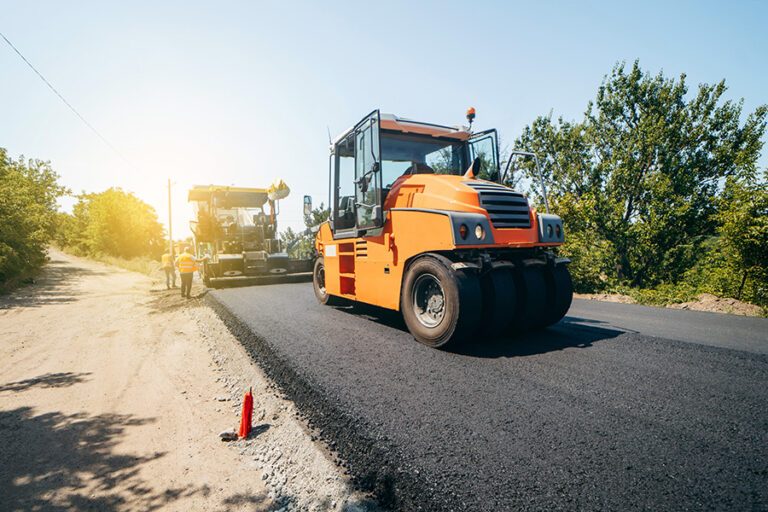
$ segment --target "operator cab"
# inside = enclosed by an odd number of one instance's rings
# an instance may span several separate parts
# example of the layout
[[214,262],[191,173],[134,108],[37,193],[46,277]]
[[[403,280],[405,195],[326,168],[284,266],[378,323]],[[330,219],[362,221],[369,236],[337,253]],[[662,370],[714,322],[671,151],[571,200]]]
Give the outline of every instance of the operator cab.
[[498,138],[495,129],[473,134],[468,127],[454,127],[413,121],[388,114],[380,114],[377,109],[332,142],[329,166],[331,189],[331,227],[335,238],[350,238],[379,233],[385,221],[384,203],[396,180],[403,176],[423,174],[463,175],[475,159],[479,159],[479,169],[475,169],[476,178],[499,182],[499,163]]

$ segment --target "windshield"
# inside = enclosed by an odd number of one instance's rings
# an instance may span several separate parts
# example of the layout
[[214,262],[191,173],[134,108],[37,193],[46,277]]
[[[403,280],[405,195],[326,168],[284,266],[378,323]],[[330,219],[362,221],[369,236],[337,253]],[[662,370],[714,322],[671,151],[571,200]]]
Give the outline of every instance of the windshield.
[[382,182],[385,188],[389,188],[396,179],[406,173],[411,174],[443,174],[460,175],[464,173],[469,166],[467,155],[467,146],[466,142],[428,136],[386,132],[381,131],[381,152]]
[[263,209],[249,208],[234,208],[228,209],[218,208],[216,212],[216,216],[221,226],[226,227],[232,226],[251,227],[257,224],[268,224],[268,217],[263,211]]

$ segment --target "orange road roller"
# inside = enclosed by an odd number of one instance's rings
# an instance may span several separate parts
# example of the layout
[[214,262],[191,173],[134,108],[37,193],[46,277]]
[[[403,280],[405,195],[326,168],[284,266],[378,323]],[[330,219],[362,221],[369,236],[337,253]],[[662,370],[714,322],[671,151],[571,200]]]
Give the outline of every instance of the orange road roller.
[[[329,166],[330,218],[317,230],[313,282],[317,300],[326,305],[343,305],[353,300],[401,312],[409,330],[419,342],[432,347],[448,348],[465,341],[549,326],[561,320],[571,305],[573,290],[567,259],[556,255],[565,238],[560,217],[535,211],[524,195],[505,185],[510,182],[510,164],[516,157],[537,159],[535,154],[514,152],[501,173],[496,129],[473,133],[474,109],[466,113],[470,125],[455,127],[415,121],[374,111],[331,142]],[[541,180],[545,204],[547,193]]]

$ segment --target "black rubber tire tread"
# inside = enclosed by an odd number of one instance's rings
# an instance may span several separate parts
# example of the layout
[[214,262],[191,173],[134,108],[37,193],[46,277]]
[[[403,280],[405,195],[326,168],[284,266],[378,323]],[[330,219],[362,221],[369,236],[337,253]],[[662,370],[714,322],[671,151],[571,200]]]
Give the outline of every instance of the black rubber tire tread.
[[544,270],[543,274],[546,282],[547,290],[547,302],[545,308],[545,313],[541,325],[543,327],[553,325],[560,321],[566,314],[571,306],[573,295],[573,285],[569,270],[566,265],[559,265]]
[[546,282],[543,273],[543,266],[529,266],[518,269],[515,273],[515,282],[517,286],[517,295],[518,305],[516,315],[516,321],[512,327],[517,331],[535,329],[542,326],[546,305]]
[[509,330],[514,319],[517,306],[517,293],[513,274],[510,268],[499,268],[486,273],[480,278],[480,282],[483,295],[482,319],[481,323],[483,332],[491,336],[496,336]]
[[[478,332],[482,311],[482,293],[478,276],[470,271],[456,271],[451,266],[451,261],[439,254],[427,254],[412,262],[406,272],[401,290],[401,310],[405,322],[412,335],[420,342],[431,347],[443,349],[453,349]],[[414,312],[411,304],[413,284],[418,276],[428,272],[438,279],[445,295],[446,313],[440,324],[432,329],[421,324]]]
[[313,270],[313,287],[316,297],[321,304],[332,306],[338,306],[343,305],[347,302],[341,297],[335,296],[327,293],[327,287],[326,289],[326,293],[323,293],[318,285],[317,278],[319,267],[324,267],[324,257],[321,256],[316,259]]

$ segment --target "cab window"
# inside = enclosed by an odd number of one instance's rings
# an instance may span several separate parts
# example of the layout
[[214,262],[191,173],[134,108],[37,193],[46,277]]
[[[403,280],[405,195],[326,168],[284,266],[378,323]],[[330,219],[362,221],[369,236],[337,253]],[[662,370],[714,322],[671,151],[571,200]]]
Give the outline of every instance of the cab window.
[[337,182],[338,186],[338,203],[336,206],[336,217],[334,223],[335,229],[349,229],[355,227],[355,139],[354,134],[351,134],[336,145],[336,153],[338,174],[338,178]]
[[470,155],[471,161],[478,157],[480,160],[480,168],[477,173],[477,178],[497,182],[499,177],[498,147],[496,130],[490,130],[476,135],[469,141]]
[[390,188],[396,179],[404,174],[422,174],[426,173],[459,175],[466,171],[467,163],[465,143],[453,140],[417,135],[388,132],[382,132],[381,138],[382,158],[382,182],[385,188]]

